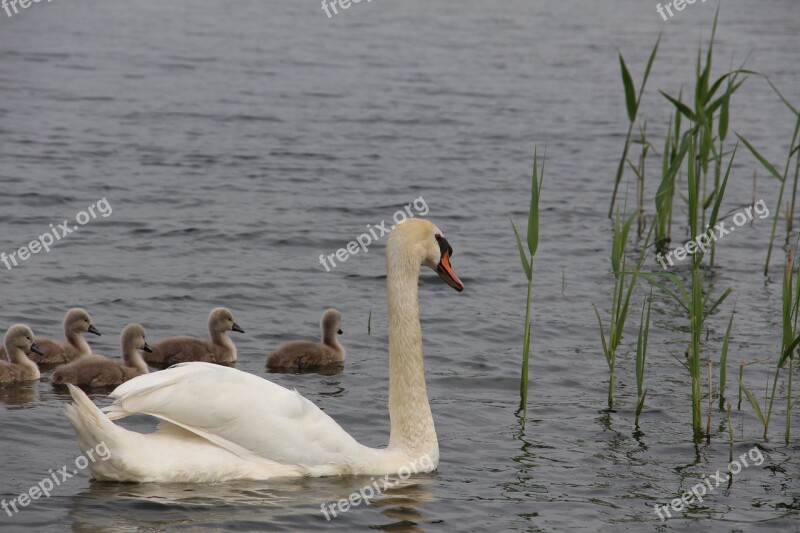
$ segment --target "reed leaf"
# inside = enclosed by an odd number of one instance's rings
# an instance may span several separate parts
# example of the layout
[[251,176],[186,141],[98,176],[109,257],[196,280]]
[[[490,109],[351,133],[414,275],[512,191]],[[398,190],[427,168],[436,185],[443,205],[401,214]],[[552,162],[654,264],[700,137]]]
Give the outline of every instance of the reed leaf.
[[532,267],[527,257],[527,255],[517,229],[512,218],[511,220],[511,224],[514,232],[522,266],[527,279],[530,281],[532,278]]
[[[649,273],[641,272],[640,276],[654,286],[669,296],[682,307],[687,312],[689,312],[689,299],[682,281],[675,275],[669,272],[661,272]],[[681,290],[681,297],[654,277],[659,275],[663,275],[672,279]]]
[[720,297],[703,315],[703,321],[709,317],[719,306],[731,293],[732,293],[733,289],[728,287]]
[[527,229],[527,239],[528,249],[531,257],[535,255],[538,247],[539,227],[539,205],[540,191],[544,174],[544,166],[546,158],[546,149],[545,152],[545,159],[542,164],[541,171],[541,177],[537,179],[538,174],[538,155],[535,149],[532,177],[530,208]]
[[743,383],[740,378],[739,383],[739,387],[744,393],[751,405],[756,415],[761,422],[765,429],[765,431],[768,426],[768,422],[763,414],[760,406],[757,400],[749,390]]
[[652,295],[652,289],[651,287],[650,296],[646,304],[642,306],[642,311],[640,321],[640,326],[637,341],[636,364],[637,396],[641,397],[643,393],[644,373],[647,351],[649,332],[651,311]]
[[612,363],[611,356],[608,348],[608,344],[606,340],[603,323],[601,317],[597,308],[593,302],[593,307],[597,318],[600,331],[601,340],[603,352],[607,362],[607,363],[611,369]]
[[738,147],[738,142],[732,153],[723,179],[720,185],[716,200],[711,213],[708,226],[709,228],[713,228],[717,222],[722,200],[728,181],[731,172],[732,166]]
[[636,95],[632,78],[621,53],[620,52],[619,57],[621,70],[621,74],[625,93],[626,105],[629,121],[632,122],[635,120],[637,108]]
[[754,156],[769,173],[779,181],[783,183],[784,178],[768,160],[758,152],[758,150],[752,145],[744,137],[737,133],[737,137],[742,141]]
[[[633,94],[633,84],[632,79],[623,59],[621,54],[619,55],[621,64],[623,81],[626,97],[626,109],[628,113],[629,121],[629,125],[624,144],[622,154],[618,163],[614,181],[614,186],[608,214],[609,219],[613,217],[616,198],[621,180],[623,176],[625,165],[628,155],[636,114],[641,103],[643,94],[660,44],[661,34],[660,34],[650,54],[641,85],[639,89],[638,96],[634,98],[632,107],[630,95]],[[630,83],[626,82],[627,77]]]
[[694,112],[685,104],[679,100],[671,96],[663,91],[658,91],[674,105],[679,112],[681,114],[687,117],[691,122],[697,122],[697,118]]
[[722,409],[725,403],[725,392],[727,377],[727,358],[732,327],[736,305],[735,301],[728,324],[725,335],[723,339],[723,343],[721,351],[719,364],[720,368],[719,403],[719,408]]

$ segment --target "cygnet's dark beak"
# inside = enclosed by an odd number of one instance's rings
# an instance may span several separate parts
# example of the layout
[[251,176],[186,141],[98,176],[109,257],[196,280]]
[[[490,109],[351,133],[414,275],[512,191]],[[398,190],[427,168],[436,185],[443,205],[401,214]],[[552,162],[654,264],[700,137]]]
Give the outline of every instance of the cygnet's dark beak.
[[344,334],[343,333],[342,329],[340,329],[336,332],[340,335]]
[[144,351],[148,353],[152,353],[152,349],[148,343],[146,341],[144,345],[141,349]]
[[31,344],[30,351],[39,355],[45,355],[45,353],[35,342]]
[[93,324],[90,324],[90,325],[87,330],[88,332],[98,336],[101,336],[101,334]]
[[238,324],[234,322],[232,328],[232,330],[237,332],[244,333],[246,332],[238,325]]

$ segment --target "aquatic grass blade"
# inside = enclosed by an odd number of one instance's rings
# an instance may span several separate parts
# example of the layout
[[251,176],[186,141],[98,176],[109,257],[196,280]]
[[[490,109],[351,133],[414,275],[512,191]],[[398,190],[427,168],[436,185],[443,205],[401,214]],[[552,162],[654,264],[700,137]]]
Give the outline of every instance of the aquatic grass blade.
[[784,178],[768,160],[758,152],[758,150],[752,145],[744,137],[737,133],[737,137],[741,140],[754,156],[769,173],[779,181],[783,183]]
[[527,232],[527,242],[530,256],[535,256],[538,246],[539,224],[539,204],[540,190],[544,174],[544,165],[545,161],[543,160],[541,172],[541,178],[537,179],[538,173],[538,155],[535,150],[532,177],[531,196]]
[[727,377],[727,359],[729,347],[729,344],[736,305],[736,301],[734,305],[723,340],[719,364],[720,369],[719,402],[719,408],[722,409],[725,403],[725,392]]
[[516,238],[516,242],[518,249],[522,266],[527,279],[530,281],[532,278],[532,268],[530,263],[528,260],[527,255],[517,229],[512,219],[511,224]]
[[740,390],[742,390],[750,403],[756,415],[766,429],[768,423],[762,412],[761,408],[757,400],[749,390],[742,382],[740,378],[739,382]]
[[621,53],[620,52],[619,57],[622,78],[625,94],[626,105],[629,121],[632,122],[635,120],[636,112],[636,97],[635,90],[632,78]]
[[658,91],[673,104],[680,113],[688,118],[692,122],[697,122],[697,118],[695,114],[687,105],[671,96],[663,91]]
[[608,364],[611,368],[612,363],[609,350],[608,349],[608,344],[605,336],[604,329],[601,317],[597,308],[595,304],[592,304],[598,321],[600,332],[602,347],[604,355]]

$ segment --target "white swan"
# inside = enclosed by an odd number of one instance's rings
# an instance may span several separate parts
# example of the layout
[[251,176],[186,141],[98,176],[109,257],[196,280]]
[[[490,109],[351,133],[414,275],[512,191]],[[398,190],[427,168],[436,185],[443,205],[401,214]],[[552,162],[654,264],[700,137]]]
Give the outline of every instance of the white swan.
[[[233,369],[207,363],[187,363],[133,379],[114,390],[115,403],[101,412],[78,387],[69,386],[74,402],[66,407],[68,418],[74,428],[83,451],[104,442],[112,456],[106,461],[95,461],[89,468],[95,479],[148,482],[215,482],[236,479],[267,479],[275,477],[351,474],[378,475],[435,470],[439,459],[438,443],[426,391],[418,301],[418,282],[421,264],[436,269],[444,281],[460,292],[464,287],[450,265],[452,249],[436,226],[426,220],[412,219],[397,226],[390,235],[386,248],[389,325],[389,406],[391,430],[388,448],[376,449],[361,445],[330,417],[303,396],[257,376]],[[111,421],[138,413],[148,414],[163,420],[158,429],[150,435],[129,431]]]

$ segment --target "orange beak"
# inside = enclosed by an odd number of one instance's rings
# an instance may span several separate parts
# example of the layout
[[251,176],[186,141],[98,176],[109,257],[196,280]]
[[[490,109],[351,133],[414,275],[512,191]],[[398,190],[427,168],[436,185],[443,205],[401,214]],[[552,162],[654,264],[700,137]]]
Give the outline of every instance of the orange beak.
[[455,272],[450,262],[450,251],[446,250],[442,255],[436,270],[441,279],[450,286],[459,292],[463,291],[464,285]]

